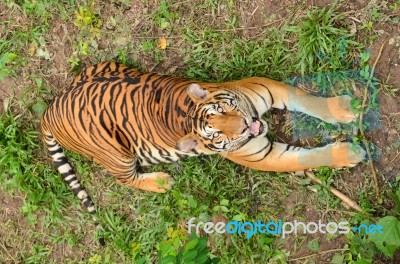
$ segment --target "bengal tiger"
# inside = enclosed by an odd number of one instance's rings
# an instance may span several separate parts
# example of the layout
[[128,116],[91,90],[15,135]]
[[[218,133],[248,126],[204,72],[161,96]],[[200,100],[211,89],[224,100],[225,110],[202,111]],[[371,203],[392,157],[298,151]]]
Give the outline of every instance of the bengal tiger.
[[320,148],[308,149],[270,141],[265,137],[269,126],[261,117],[271,108],[286,109],[305,113],[329,123],[348,123],[355,120],[356,116],[350,109],[350,96],[346,95],[326,98],[313,96],[299,89],[277,81],[266,78],[254,77],[237,81],[218,83],[207,83],[151,73],[144,73],[113,62],[108,62],[89,67],[75,78],[69,88],[55,98],[43,115],[40,126],[43,137],[53,161],[59,172],[90,213],[95,213],[95,208],[92,201],[80,184],[72,167],[63,152],[63,148],[77,152],[91,159],[102,166],[122,184],[143,190],[161,193],[171,188],[175,180],[165,172],[139,173],[138,166],[149,166],[163,162],[170,163],[182,158],[204,154],[218,154],[234,162],[253,169],[278,172],[297,171],[324,166],[335,167],[354,166],[364,159],[365,151],[360,147],[355,148],[349,143],[333,143]]

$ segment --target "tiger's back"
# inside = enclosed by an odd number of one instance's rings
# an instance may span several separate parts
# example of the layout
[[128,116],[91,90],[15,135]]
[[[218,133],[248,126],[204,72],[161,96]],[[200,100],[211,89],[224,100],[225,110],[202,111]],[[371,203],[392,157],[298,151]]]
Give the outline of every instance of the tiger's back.
[[[150,74],[142,74],[136,71],[114,63],[107,63],[91,67],[76,78],[68,90],[55,99],[43,116],[41,126],[43,134],[51,133],[56,140],[61,146],[85,155],[102,164],[108,169],[127,162],[130,167],[129,160],[136,158],[140,165],[152,165],[161,162],[171,162],[188,154],[175,150],[176,142],[187,133],[188,127],[185,117],[191,103],[185,95],[185,89],[188,83],[179,78]],[[121,154],[127,160],[114,160],[115,156],[108,155],[115,152]]]

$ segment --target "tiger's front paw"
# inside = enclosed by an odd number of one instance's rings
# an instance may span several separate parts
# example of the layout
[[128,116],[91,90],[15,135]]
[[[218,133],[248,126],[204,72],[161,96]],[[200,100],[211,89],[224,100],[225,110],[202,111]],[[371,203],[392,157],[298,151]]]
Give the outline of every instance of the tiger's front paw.
[[357,164],[365,159],[366,152],[362,147],[346,142],[337,142],[332,144],[331,143],[332,159],[333,162],[332,167],[353,167],[357,165]]
[[344,123],[349,123],[356,120],[358,116],[358,115],[353,112],[352,111],[350,102],[352,98],[348,95],[344,95],[340,96],[328,98],[328,108],[330,112],[332,118],[328,118],[327,122],[331,123],[335,123],[339,122]]

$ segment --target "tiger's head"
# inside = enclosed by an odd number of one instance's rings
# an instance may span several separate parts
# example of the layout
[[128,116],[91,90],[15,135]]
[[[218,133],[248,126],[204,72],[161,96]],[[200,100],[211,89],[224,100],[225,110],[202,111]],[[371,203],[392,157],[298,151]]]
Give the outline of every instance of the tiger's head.
[[193,150],[199,150],[207,153],[220,152],[230,152],[238,149],[255,137],[265,136],[268,127],[266,122],[260,119],[260,117],[249,98],[242,93],[222,89],[212,93],[197,84],[190,84],[187,89],[187,93],[195,105],[188,117],[192,125],[192,131],[177,142],[177,149],[185,152],[189,152]]

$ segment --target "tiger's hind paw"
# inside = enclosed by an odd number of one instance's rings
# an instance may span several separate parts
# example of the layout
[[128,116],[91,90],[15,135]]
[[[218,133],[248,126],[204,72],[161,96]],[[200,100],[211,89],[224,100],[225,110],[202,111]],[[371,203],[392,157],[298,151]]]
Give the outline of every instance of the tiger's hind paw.
[[139,179],[140,182],[138,188],[148,191],[160,193],[164,193],[168,190],[171,189],[175,181],[173,177],[172,178],[169,174],[162,172],[155,172],[151,173],[139,174],[140,180]]

